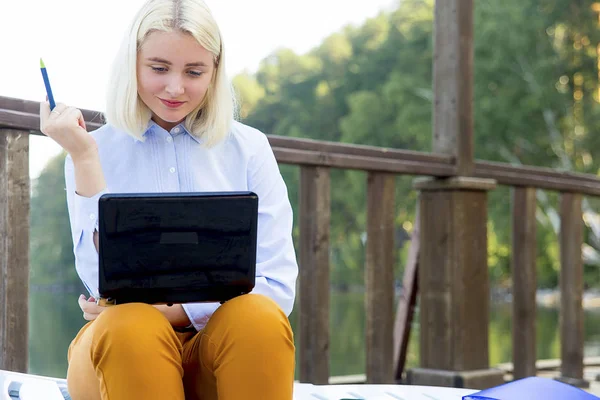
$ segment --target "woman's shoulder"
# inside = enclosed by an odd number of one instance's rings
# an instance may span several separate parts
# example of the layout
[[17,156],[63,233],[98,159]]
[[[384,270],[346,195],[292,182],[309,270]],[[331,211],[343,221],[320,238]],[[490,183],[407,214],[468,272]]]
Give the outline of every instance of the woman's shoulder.
[[267,136],[263,132],[258,129],[238,121],[234,121],[231,126],[228,141],[233,142],[233,144],[237,145],[254,153],[263,151],[269,144]]

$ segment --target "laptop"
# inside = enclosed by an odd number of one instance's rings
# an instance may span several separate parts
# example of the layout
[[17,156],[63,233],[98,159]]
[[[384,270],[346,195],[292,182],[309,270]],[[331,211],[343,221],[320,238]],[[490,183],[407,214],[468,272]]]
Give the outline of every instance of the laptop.
[[258,195],[251,192],[204,192],[200,193],[162,193],[106,194],[99,199],[99,294],[106,304],[141,302],[149,304],[203,302],[222,302],[251,291],[255,284],[257,236]]

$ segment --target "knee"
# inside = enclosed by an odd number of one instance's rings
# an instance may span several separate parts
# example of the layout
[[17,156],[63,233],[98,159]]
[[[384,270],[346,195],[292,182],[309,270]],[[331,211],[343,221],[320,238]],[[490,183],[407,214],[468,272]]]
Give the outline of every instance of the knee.
[[103,311],[94,322],[94,337],[96,342],[100,344],[102,343],[117,347],[121,346],[130,349],[137,346],[145,348],[154,344],[153,341],[160,340],[160,337],[173,332],[170,324],[160,311],[150,305],[141,303],[129,303],[110,307]]
[[210,321],[218,324],[222,324],[230,327],[230,330],[242,336],[247,337],[251,336],[258,339],[262,338],[267,341],[276,338],[283,338],[287,341],[293,343],[293,333],[288,319],[283,311],[274,300],[266,296],[258,294],[247,294],[235,298],[225,303],[216,311]]

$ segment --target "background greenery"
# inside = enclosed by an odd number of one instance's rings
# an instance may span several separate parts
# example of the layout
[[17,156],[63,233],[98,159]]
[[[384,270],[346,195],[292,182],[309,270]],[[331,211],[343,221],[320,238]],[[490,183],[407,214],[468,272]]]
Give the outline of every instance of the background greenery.
[[[598,3],[580,0],[508,0],[500,1],[475,1],[475,75],[474,96],[476,158],[598,174],[599,165],[600,92],[598,64],[600,39]],[[256,73],[242,73],[233,79],[240,98],[242,121],[271,134],[426,151],[431,151],[432,122],[433,0],[401,0],[396,9],[334,33],[309,53],[300,55],[283,48],[266,57]],[[33,185],[31,224],[32,343],[31,364],[34,371],[63,376],[65,347],[83,323],[75,300],[83,289],[75,273],[65,199],[63,169],[64,155],[53,160]],[[333,333],[332,374],[361,372],[364,359],[363,275],[366,213],[366,174],[335,169],[332,173],[332,224],[331,228],[332,314]],[[499,187],[489,195],[489,265],[491,281],[496,289],[511,287],[510,239],[510,188]],[[541,288],[555,288],[559,278],[557,193],[538,191],[538,282]],[[414,217],[416,194],[411,188],[412,177],[397,177],[396,281],[399,287]],[[584,203],[586,230],[584,252],[586,289],[597,289],[600,275],[598,200],[589,198]],[[492,363],[510,360],[510,310],[495,304],[490,334]],[[541,311],[538,317],[541,325],[539,357],[558,357],[557,310]],[[297,209],[299,172],[295,166],[281,166],[293,205]],[[598,347],[592,331],[588,332],[586,355]],[[409,362],[418,359],[414,339]],[[599,318],[592,312],[589,321]]]

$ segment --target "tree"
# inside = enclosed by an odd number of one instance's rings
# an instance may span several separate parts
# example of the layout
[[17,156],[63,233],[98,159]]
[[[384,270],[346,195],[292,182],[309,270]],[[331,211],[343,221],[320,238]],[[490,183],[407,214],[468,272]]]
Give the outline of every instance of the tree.
[[82,287],[74,266],[73,244],[67,208],[64,175],[63,169],[65,155],[61,154],[50,161],[32,186],[30,225],[31,285],[36,286],[45,286],[59,284],[63,288],[70,288],[74,290]]

